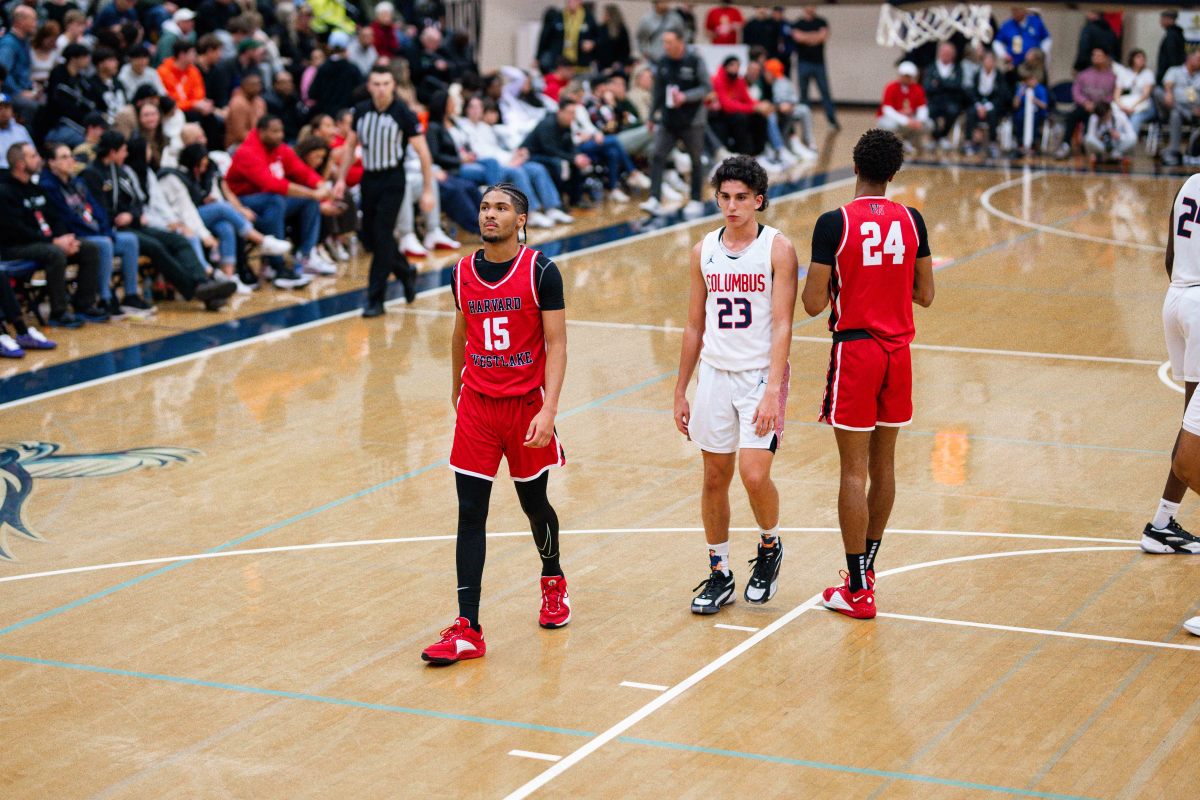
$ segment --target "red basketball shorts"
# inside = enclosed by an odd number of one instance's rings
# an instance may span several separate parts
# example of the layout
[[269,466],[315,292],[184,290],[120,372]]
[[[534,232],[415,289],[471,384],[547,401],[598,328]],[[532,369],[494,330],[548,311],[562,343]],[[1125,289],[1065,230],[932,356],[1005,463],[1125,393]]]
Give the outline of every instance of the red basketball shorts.
[[912,419],[912,373],[910,349],[907,345],[889,353],[875,339],[867,337],[837,342],[832,347],[827,383],[819,419],[841,429],[864,431],[874,430],[877,425],[897,427],[909,424]]
[[532,448],[525,445],[525,438],[531,422],[543,406],[544,391],[540,388],[522,396],[497,398],[484,395],[463,385],[458,401],[455,431],[449,466],[457,472],[494,481],[502,457],[507,459],[510,475],[514,481],[530,481],[550,468],[565,465],[565,455],[556,432],[546,447]]

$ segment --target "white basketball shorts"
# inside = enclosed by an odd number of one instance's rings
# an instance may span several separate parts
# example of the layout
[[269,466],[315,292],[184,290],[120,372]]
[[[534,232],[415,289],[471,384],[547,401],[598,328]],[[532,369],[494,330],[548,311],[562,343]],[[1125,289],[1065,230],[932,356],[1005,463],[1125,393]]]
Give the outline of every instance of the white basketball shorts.
[[705,451],[715,453],[734,453],[741,449],[768,449],[774,452],[783,435],[790,367],[785,370],[776,426],[764,436],[758,436],[755,430],[754,415],[764,393],[768,379],[768,370],[727,371],[718,369],[700,360],[697,386],[688,427],[690,439]]

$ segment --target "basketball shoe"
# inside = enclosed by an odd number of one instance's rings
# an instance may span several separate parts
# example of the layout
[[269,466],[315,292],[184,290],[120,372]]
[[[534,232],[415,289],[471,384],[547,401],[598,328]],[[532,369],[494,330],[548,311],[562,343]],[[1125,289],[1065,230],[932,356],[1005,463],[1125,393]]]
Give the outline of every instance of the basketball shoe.
[[476,632],[465,617],[458,617],[451,626],[441,631],[441,639],[436,643],[426,648],[422,653],[422,659],[435,665],[447,665],[463,660],[483,657],[487,651],[481,630]]
[[692,590],[699,590],[703,587],[699,594],[695,596],[691,604],[692,613],[705,615],[717,613],[723,605],[734,602],[735,582],[731,572],[727,577],[721,570],[712,570],[709,576]]
[[781,536],[777,536],[775,546],[768,548],[759,543],[756,558],[749,561],[753,566],[753,571],[744,591],[744,597],[747,602],[761,604],[768,602],[775,594],[777,590],[778,578],[784,556]]
[[856,592],[851,592],[849,585],[848,574],[842,570],[843,581],[841,585],[827,588],[822,594],[824,607],[857,619],[870,619],[876,617],[876,609],[874,598],[873,580],[869,576],[868,587]]
[[1171,517],[1167,525],[1162,528],[1155,528],[1152,523],[1147,523],[1143,531],[1140,545],[1142,550],[1148,553],[1159,554],[1195,554],[1200,553],[1200,538],[1195,537],[1176,522],[1175,517]]
[[564,576],[542,576],[541,581],[542,602],[539,617],[539,626],[548,629],[554,629],[566,626],[571,620],[571,613],[570,599],[567,589],[567,583]]

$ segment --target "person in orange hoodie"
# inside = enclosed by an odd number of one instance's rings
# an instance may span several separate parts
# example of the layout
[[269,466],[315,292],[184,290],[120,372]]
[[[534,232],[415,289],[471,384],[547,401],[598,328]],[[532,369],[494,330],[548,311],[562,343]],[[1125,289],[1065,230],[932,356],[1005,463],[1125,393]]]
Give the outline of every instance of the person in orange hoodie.
[[172,98],[188,120],[199,123],[204,129],[208,141],[221,143],[225,142],[225,123],[212,100],[207,98],[202,74],[196,65],[196,44],[185,40],[176,40],[173,55],[156,68],[168,96]]
[[722,68],[713,76],[712,87],[716,97],[716,112],[711,116],[710,123],[724,145],[736,154],[757,155],[763,151],[767,138],[767,114],[772,113],[771,103],[765,101],[755,102],[751,96],[746,81],[740,74],[741,63],[738,57],[730,56],[723,61]]

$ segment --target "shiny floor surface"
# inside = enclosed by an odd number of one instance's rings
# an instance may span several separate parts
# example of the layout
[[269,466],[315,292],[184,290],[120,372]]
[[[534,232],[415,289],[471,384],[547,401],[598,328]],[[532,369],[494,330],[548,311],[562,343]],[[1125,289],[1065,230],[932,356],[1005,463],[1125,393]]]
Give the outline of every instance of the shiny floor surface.
[[[0,408],[1,453],[0,566],[1,793],[18,798],[371,797],[880,797],[1189,797],[1200,777],[1199,641],[1180,628],[1197,610],[1197,559],[1143,555],[1136,542],[1160,494],[1183,397],[1161,374],[1164,222],[1179,178],[909,166],[890,193],[925,214],[938,270],[935,306],[918,310],[913,424],[899,438],[897,506],[879,558],[878,619],[859,623],[813,606],[843,564],[836,524],[837,456],[831,431],[815,422],[829,354],[823,320],[797,319],[786,437],[773,471],[781,491],[786,555],[779,594],[766,606],[737,603],[711,618],[687,613],[692,588],[708,567],[699,527],[700,456],[674,429],[669,410],[686,303],[688,248],[718,222],[710,218],[559,255],[567,289],[570,364],[558,426],[570,463],[550,478],[575,616],[563,631],[536,627],[538,558],[507,479],[493,493],[483,611],[488,656],[446,669],[424,667],[418,654],[454,616],[454,489],[446,462],[453,425],[447,365],[453,302],[441,288],[374,321],[346,313]],[[853,180],[840,178],[777,200],[763,217],[795,241],[804,265],[815,218],[853,196]],[[733,563],[740,587],[755,543],[745,494],[735,487]],[[1200,523],[1189,497],[1181,519]]]

